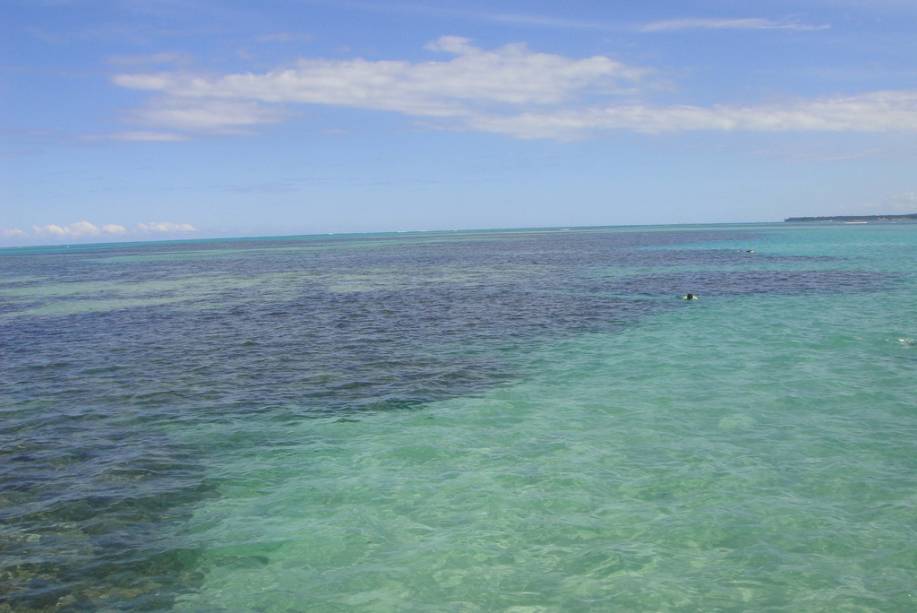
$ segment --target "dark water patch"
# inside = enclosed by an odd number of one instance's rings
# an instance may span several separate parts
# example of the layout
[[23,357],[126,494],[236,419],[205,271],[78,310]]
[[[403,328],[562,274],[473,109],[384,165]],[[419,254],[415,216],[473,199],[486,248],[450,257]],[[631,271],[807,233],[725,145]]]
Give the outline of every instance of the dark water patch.
[[750,253],[737,249],[708,249],[653,248],[642,250],[630,251],[616,255],[614,262],[616,266],[645,267],[668,267],[692,265],[713,266],[752,266],[764,264],[819,263],[838,263],[845,259],[833,256],[805,256],[778,254]]
[[698,271],[670,274],[637,275],[616,279],[609,284],[609,289],[615,293],[630,294],[667,295],[688,292],[711,296],[762,294],[797,295],[816,293],[848,293],[877,291],[889,287],[898,278],[893,275],[870,272],[839,270],[797,271],[793,270],[775,271],[747,270],[740,273],[719,271]]
[[193,504],[212,494],[213,488],[204,477],[197,460],[185,449],[148,430],[142,433],[131,423],[116,428],[109,420],[71,418],[0,431],[0,543],[0,582],[5,586],[0,600],[17,610],[44,609],[60,607],[103,608],[107,605],[167,607],[179,586],[187,588],[195,557],[176,550],[166,535],[190,513]]

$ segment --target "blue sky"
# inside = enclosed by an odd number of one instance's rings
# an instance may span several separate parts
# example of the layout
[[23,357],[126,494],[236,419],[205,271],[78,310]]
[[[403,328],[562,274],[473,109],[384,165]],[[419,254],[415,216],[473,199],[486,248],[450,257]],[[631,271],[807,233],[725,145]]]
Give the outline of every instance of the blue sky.
[[0,5],[0,243],[16,244],[213,236],[503,227],[765,221],[794,215],[917,211],[917,2],[881,0],[598,2],[393,2],[302,0],[248,2],[196,0],[4,0]]

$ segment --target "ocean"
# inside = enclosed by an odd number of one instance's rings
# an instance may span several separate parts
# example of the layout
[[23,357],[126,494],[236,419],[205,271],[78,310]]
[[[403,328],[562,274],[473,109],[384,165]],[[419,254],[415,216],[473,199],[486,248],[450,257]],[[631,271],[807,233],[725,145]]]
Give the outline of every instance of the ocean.
[[0,249],[0,610],[357,611],[630,611],[659,610],[914,611],[917,600],[917,224],[754,224],[334,235]]

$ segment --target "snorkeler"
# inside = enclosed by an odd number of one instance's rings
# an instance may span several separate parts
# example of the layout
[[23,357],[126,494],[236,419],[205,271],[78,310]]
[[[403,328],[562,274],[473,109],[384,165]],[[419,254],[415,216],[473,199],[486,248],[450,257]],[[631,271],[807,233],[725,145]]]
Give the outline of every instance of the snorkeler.
[[688,293],[681,298],[684,300],[696,300],[700,297],[692,293]]

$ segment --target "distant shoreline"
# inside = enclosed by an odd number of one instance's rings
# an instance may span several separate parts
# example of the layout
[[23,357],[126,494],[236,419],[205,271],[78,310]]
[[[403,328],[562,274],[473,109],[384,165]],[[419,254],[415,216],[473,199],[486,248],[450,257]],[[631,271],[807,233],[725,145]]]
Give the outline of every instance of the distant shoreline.
[[828,222],[832,221],[843,222],[864,222],[877,221],[881,222],[894,221],[917,221],[917,212],[910,214],[865,215],[855,216],[831,216],[809,217],[791,217],[784,220],[786,222]]

